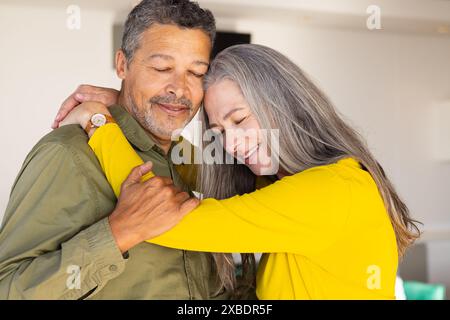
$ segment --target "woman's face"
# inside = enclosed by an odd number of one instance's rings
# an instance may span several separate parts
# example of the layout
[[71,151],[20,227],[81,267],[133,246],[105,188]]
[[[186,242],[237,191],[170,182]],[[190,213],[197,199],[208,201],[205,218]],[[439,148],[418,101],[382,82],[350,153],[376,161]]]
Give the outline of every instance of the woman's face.
[[277,172],[273,172],[273,161],[268,152],[267,143],[265,143],[264,135],[268,136],[266,130],[262,130],[259,123],[252,113],[249,106],[236,83],[228,79],[224,79],[210,86],[206,92],[204,102],[205,110],[208,116],[210,127],[214,131],[222,133],[224,149],[235,158],[246,165],[256,175],[276,174]]

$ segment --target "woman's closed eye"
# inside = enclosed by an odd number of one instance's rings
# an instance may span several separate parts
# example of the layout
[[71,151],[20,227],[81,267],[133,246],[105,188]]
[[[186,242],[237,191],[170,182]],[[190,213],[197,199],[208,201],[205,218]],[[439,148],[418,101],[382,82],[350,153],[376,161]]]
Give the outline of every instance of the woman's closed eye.
[[245,121],[245,120],[249,118],[249,116],[246,116],[244,117],[234,123],[237,125],[238,125]]

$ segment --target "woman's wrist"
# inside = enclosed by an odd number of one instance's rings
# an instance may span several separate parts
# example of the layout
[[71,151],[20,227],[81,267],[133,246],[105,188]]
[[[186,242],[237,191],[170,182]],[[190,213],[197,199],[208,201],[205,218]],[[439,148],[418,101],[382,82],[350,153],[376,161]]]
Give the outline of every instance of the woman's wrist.
[[95,127],[92,128],[88,131],[90,132],[87,132],[88,137],[91,138],[95,132],[97,128]]
[[97,114],[101,114],[111,117],[111,114],[108,109],[106,105],[98,102],[84,102],[75,108],[59,123],[59,127],[66,125],[74,124],[78,124],[85,130],[91,120],[93,115]]
[[[83,129],[86,128],[91,120],[92,116],[96,114],[102,114],[107,116],[111,116],[111,114],[108,109],[104,104],[96,102],[89,102],[81,105],[79,106],[83,108],[83,109],[78,120],[78,121],[80,125]],[[87,135],[91,136],[95,130],[89,130],[91,131]],[[95,126],[94,128],[91,129],[95,129]]]

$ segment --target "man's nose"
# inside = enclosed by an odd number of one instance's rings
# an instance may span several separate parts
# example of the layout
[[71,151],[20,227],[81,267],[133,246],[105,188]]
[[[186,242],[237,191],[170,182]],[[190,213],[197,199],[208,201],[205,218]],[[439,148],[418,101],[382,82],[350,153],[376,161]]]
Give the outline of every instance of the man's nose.
[[174,75],[174,76],[171,81],[167,87],[167,93],[171,95],[175,95],[177,99],[179,99],[184,96],[186,96],[187,90],[186,83],[186,79],[184,75]]

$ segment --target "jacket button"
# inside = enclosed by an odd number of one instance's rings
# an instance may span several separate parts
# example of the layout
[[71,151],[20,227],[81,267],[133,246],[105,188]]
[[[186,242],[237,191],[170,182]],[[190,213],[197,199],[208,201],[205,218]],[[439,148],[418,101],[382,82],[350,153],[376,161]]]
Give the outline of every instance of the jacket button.
[[109,270],[113,272],[117,271],[117,266],[115,265],[110,265],[109,268]]

